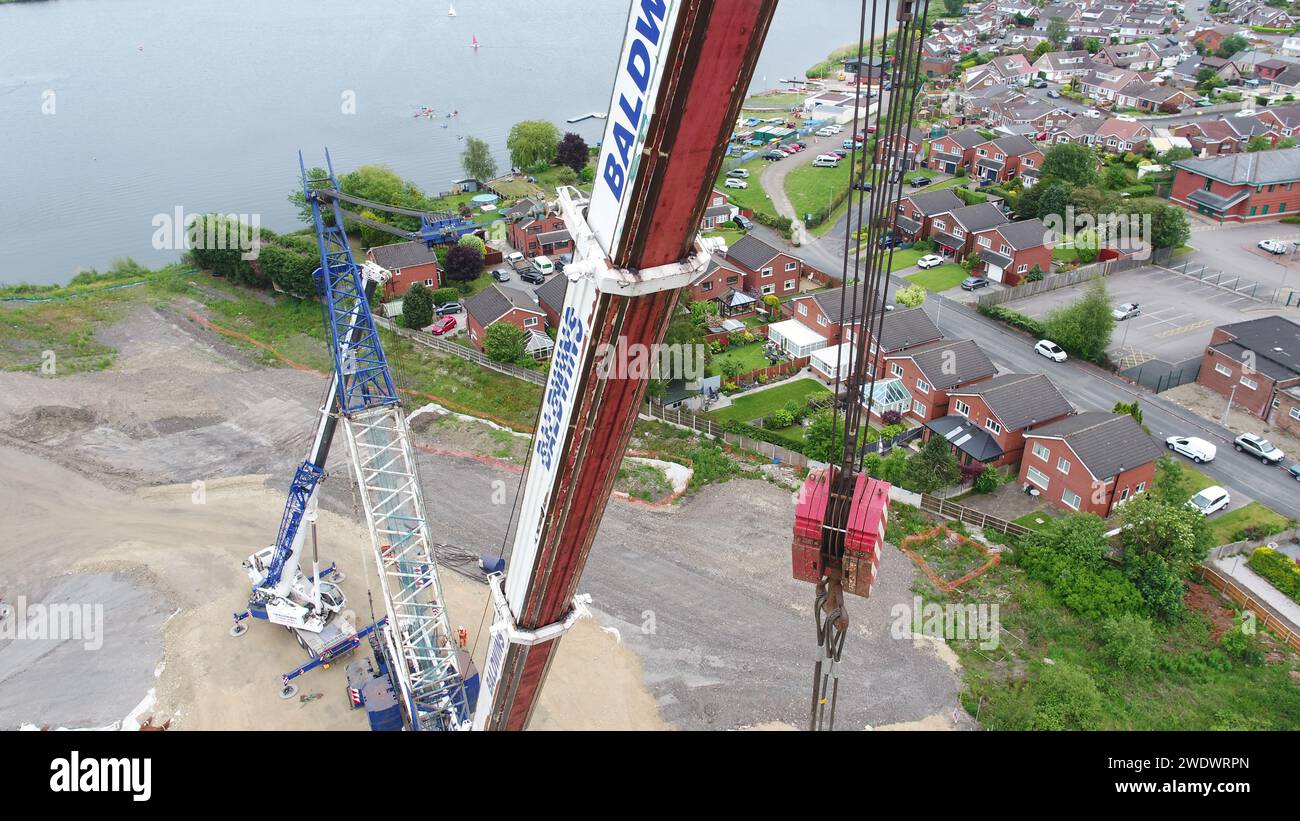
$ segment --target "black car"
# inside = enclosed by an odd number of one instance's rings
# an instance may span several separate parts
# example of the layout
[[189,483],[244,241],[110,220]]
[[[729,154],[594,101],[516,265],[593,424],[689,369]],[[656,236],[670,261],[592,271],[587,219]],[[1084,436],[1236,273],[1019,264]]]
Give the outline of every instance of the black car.
[[753,222],[748,218],[742,215],[737,215],[733,220],[743,231],[751,231],[754,226]]
[[853,189],[859,191],[870,192],[874,189],[872,183],[859,180],[853,183]]
[[534,269],[531,268],[519,273],[520,280],[530,284],[539,285],[545,283],[545,277]]
[[449,302],[439,306],[436,310],[437,316],[442,317],[461,313],[464,309],[462,304],[458,302]]
[[764,159],[771,161],[778,161],[784,159],[787,155],[780,151],[776,150],[771,150],[763,155]]
[[960,287],[964,290],[971,291],[986,287],[990,284],[988,279],[983,277],[971,276],[966,278],[960,283]]
[[510,281],[510,273],[503,269],[497,269],[492,272],[492,276],[495,281],[504,283],[505,282]]
[[923,176],[917,176],[910,181],[910,185],[915,188],[923,187],[929,184],[930,180]]
[[881,249],[887,249],[895,247],[898,243],[892,235],[885,235],[878,240],[878,247]]

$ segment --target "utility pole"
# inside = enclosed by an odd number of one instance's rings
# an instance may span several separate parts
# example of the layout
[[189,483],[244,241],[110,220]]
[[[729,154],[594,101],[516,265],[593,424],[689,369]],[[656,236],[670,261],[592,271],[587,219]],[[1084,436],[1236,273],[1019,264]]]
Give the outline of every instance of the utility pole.
[[1231,390],[1223,416],[1220,423],[1226,427],[1230,411],[1235,395],[1236,384],[1234,384]]

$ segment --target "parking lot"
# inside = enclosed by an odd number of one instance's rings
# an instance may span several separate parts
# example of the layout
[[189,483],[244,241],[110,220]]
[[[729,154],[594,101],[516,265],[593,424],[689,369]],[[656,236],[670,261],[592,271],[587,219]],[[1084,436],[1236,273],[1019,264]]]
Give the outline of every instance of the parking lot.
[[[1242,294],[1163,269],[1151,267],[1111,275],[1105,279],[1113,304],[1138,303],[1141,312],[1140,316],[1117,323],[1110,348],[1111,355],[1122,371],[1135,368],[1153,360],[1161,360],[1172,368],[1198,362],[1215,326],[1245,319],[1242,310],[1262,304]],[[1089,283],[1082,284],[1007,303],[1007,307],[1037,319],[1044,319],[1053,309],[1071,303],[1083,295]]]
[[[1279,288],[1300,290],[1300,236],[1299,226],[1274,222],[1218,227],[1194,224],[1194,229],[1189,243],[1195,250],[1174,260],[1170,267],[1187,267],[1194,272],[1199,264],[1213,271],[1221,271],[1224,283],[1239,277],[1238,289],[1244,289],[1250,283],[1258,283],[1257,294],[1267,299],[1269,293]],[[1275,255],[1258,248],[1258,242],[1268,239],[1283,241],[1288,248],[1288,253]]]

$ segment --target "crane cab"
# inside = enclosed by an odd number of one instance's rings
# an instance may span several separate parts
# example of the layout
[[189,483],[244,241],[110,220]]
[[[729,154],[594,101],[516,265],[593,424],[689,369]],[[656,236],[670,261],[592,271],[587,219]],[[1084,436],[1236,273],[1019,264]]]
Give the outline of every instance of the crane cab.
[[844,528],[843,548],[840,557],[827,549],[826,536],[836,531],[826,521],[832,494],[832,467],[821,471],[810,472],[799,495],[792,541],[792,570],[794,579],[815,584],[828,577],[840,579],[844,592],[869,597],[876,579],[888,518],[889,484],[861,473],[855,477],[851,501]]

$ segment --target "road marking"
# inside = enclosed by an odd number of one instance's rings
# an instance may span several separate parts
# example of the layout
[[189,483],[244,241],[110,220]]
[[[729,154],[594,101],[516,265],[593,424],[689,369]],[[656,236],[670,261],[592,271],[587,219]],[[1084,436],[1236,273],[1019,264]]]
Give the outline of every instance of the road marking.
[[1154,334],[1155,337],[1162,338],[1179,335],[1203,328],[1209,325],[1215,324],[1215,320],[1205,319],[1204,320],[1186,325],[1165,330]]

